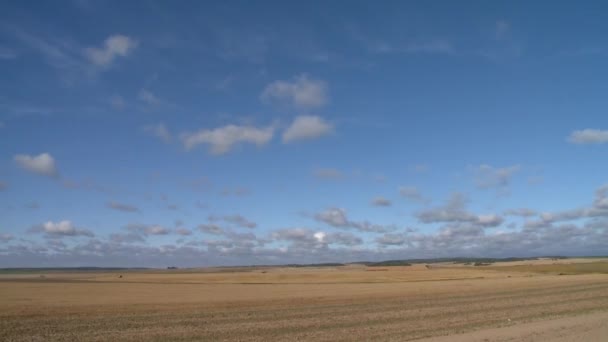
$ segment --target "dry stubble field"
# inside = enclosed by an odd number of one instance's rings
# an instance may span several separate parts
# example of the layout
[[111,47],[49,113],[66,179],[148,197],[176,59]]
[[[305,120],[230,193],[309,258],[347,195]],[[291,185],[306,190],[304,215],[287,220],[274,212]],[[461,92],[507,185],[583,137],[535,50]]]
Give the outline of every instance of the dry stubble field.
[[0,275],[0,341],[190,341],[194,340],[225,341],[311,340],[315,341],[366,340],[399,341],[421,339],[432,341],[608,341],[608,259],[567,259],[501,263],[478,267],[453,264],[415,265],[407,267],[366,267],[361,265],[315,268],[240,268],[158,271],[132,271],[120,273],[85,272],[6,274]]

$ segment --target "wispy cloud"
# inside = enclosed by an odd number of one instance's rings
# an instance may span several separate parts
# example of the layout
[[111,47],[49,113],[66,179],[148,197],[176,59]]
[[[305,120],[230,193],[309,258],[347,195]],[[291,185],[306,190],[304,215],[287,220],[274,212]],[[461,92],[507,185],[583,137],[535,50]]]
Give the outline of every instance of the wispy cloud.
[[89,47],[84,50],[84,53],[89,62],[99,67],[106,68],[112,65],[115,60],[120,57],[125,57],[131,54],[138,45],[137,41],[127,36],[118,34],[107,37],[102,46],[103,47]]
[[571,143],[578,144],[601,144],[608,143],[608,130],[592,129],[586,129],[582,130],[578,130],[571,133],[567,140]]
[[143,129],[145,132],[158,138],[164,142],[164,143],[168,143],[172,141],[172,136],[168,129],[164,124],[165,123],[159,123],[157,124],[153,124],[144,126]]
[[261,100],[266,103],[292,106],[303,109],[318,108],[327,104],[329,100],[328,89],[327,83],[322,80],[310,78],[307,74],[301,74],[290,81],[282,80],[275,81],[267,85],[260,96]]

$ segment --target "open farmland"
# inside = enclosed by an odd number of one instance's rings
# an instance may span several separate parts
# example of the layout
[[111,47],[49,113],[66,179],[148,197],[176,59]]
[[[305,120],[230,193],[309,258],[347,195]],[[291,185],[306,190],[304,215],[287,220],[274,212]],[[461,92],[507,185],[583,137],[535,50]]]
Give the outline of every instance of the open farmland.
[[608,314],[608,261],[604,259],[568,259],[564,260],[540,260],[476,266],[449,263],[390,267],[367,267],[362,265],[310,268],[273,267],[159,271],[147,270],[101,272],[39,272],[7,273],[0,275],[0,341],[95,341],[238,340],[242,341],[293,340],[375,340],[398,341],[430,338],[439,342],[458,335],[463,341],[540,340],[568,341],[577,336],[587,336],[586,342],[606,335],[605,324]]

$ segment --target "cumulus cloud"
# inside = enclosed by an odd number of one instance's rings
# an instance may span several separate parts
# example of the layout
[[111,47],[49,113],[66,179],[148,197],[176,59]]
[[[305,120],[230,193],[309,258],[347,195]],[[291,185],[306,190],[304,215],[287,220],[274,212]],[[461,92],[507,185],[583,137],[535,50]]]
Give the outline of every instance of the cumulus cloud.
[[302,115],[295,118],[291,125],[284,131],[282,137],[283,143],[288,143],[303,140],[312,140],[331,133],[333,129],[333,125],[329,123],[319,116],[309,115]]
[[187,149],[191,149],[200,144],[205,144],[209,145],[209,152],[215,155],[219,155],[227,153],[237,145],[245,143],[253,144],[259,147],[265,145],[273,138],[275,129],[273,125],[259,128],[251,126],[228,125],[212,129],[203,129],[197,132],[191,133],[182,133],[180,137],[184,145]]
[[383,234],[383,235],[376,238],[375,241],[378,245],[380,245],[384,247],[389,246],[400,246],[405,244],[406,242],[406,238],[407,238],[405,234],[401,234],[387,233],[388,234]]
[[417,188],[412,186],[402,186],[400,187],[399,188],[399,194],[403,197],[411,201],[418,202],[423,202],[426,200],[425,199]]
[[220,235],[224,234],[225,232],[219,225],[213,224],[201,224],[196,227],[201,231],[201,232],[209,234]]
[[373,199],[371,203],[372,203],[373,206],[384,207],[391,206],[391,201],[383,197],[379,196]]
[[89,230],[75,227],[70,220],[64,220],[58,222],[48,221],[40,225],[32,227],[29,232],[38,233],[44,233],[47,237],[52,238],[58,238],[70,236],[83,236],[92,237],[95,235]]
[[188,229],[184,228],[178,228],[174,230],[178,235],[187,236],[192,235],[192,231]]
[[590,129],[586,129],[582,130],[577,130],[572,132],[568,139],[569,143],[580,144],[599,144],[608,143],[608,130]]
[[385,232],[394,230],[394,227],[374,224],[366,221],[355,221],[348,219],[346,210],[333,207],[335,208],[329,208],[314,215],[314,219],[327,224],[333,227],[347,229],[354,229],[363,232]]
[[14,236],[11,234],[6,233],[2,233],[1,235],[0,233],[0,242],[5,243],[9,242],[14,239]]
[[228,215],[223,217],[223,220],[228,223],[233,224],[239,227],[250,228],[254,228],[258,225],[257,224],[240,215]]
[[544,212],[539,214],[539,219],[527,221],[523,224],[525,228],[545,228],[552,227],[554,223],[558,222],[578,220],[581,219],[588,219],[608,217],[608,184],[598,188],[595,193],[595,199],[591,205],[584,207],[553,212]]
[[534,210],[527,208],[518,208],[514,209],[505,210],[504,215],[513,216],[529,217],[536,216],[538,213]]
[[313,171],[313,176],[318,179],[329,180],[339,180],[344,178],[344,174],[339,170],[332,168],[318,168],[314,170]]
[[36,156],[33,156],[21,154],[14,156],[14,161],[22,168],[28,171],[36,174],[54,178],[60,177],[57,170],[55,160],[49,153],[43,153]]
[[159,124],[153,124],[144,126],[143,128],[144,132],[148,133],[149,134],[158,138],[165,143],[167,143],[171,142],[172,138],[172,136],[170,132],[166,126],[162,123],[157,123]]
[[138,42],[128,36],[117,34],[119,35],[112,35],[105,40],[102,47],[92,47],[86,48],[84,52],[87,59],[93,64],[99,67],[107,67],[111,65],[117,57],[125,57],[132,53],[133,50],[138,46]]
[[497,214],[477,215],[471,213],[466,210],[466,205],[467,201],[463,194],[458,193],[454,193],[444,205],[432,208],[418,212],[416,215],[420,222],[425,223],[469,223],[484,227],[495,227],[499,225],[503,222],[503,218]]
[[473,169],[475,178],[474,179],[476,186],[481,189],[498,188],[503,190],[507,190],[513,176],[517,172],[522,168],[518,165],[515,165],[502,168],[498,168],[485,164],[483,164]]
[[139,208],[135,206],[127,204],[111,201],[106,204],[106,207],[115,210],[126,212],[138,212]]
[[131,223],[126,226],[126,229],[131,232],[146,235],[144,236],[157,235],[165,235],[170,234],[171,230],[160,225],[150,224]]
[[260,97],[263,102],[268,103],[280,104],[293,106],[299,108],[316,108],[324,106],[329,101],[328,96],[328,87],[326,82],[321,80],[311,79],[305,73],[296,77],[291,81],[278,80],[271,83],[265,87]]

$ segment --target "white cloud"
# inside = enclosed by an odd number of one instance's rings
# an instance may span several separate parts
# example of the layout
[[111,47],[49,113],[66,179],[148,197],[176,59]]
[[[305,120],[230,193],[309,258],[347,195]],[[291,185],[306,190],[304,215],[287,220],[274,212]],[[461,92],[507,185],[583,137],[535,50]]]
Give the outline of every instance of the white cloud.
[[299,108],[316,108],[321,107],[328,103],[328,87],[325,81],[312,79],[305,74],[297,76],[292,81],[276,80],[265,87],[260,97],[263,102],[268,103],[285,104]]
[[48,153],[43,153],[37,156],[33,156],[20,154],[14,157],[14,161],[22,168],[30,172],[49,177],[55,178],[59,176],[58,172],[56,167],[54,158]]
[[76,236],[86,236],[91,237],[95,235],[89,230],[76,228],[71,221],[67,220],[62,220],[64,221],[56,222],[48,221],[42,225],[34,227],[31,231],[45,233],[48,237],[57,238],[55,237]]
[[150,106],[155,106],[161,103],[160,99],[154,94],[150,91],[146,89],[141,89],[138,94],[138,100]]
[[284,131],[282,138],[283,142],[287,143],[300,140],[311,140],[328,134],[333,130],[333,126],[322,118],[318,116],[306,115],[302,115],[297,117],[296,117],[292,124]]
[[580,144],[599,144],[608,143],[608,130],[590,129],[586,129],[582,130],[573,131],[568,138],[569,143]]
[[200,144],[209,144],[209,152],[215,155],[219,155],[227,153],[237,145],[243,143],[250,143],[260,147],[266,144],[273,138],[275,127],[271,126],[260,128],[249,126],[229,125],[212,129],[203,129],[194,133],[184,133],[179,136],[187,149],[191,149]]
[[138,42],[128,36],[120,35],[112,35],[105,40],[103,47],[100,48],[96,47],[92,47],[86,48],[84,52],[87,59],[96,66],[103,67],[109,67],[117,57],[126,57],[138,46]]
[[157,137],[163,141],[163,142],[168,143],[172,140],[172,138],[171,134],[166,126],[162,123],[157,123],[159,124],[153,124],[144,126],[143,129],[145,132]]

